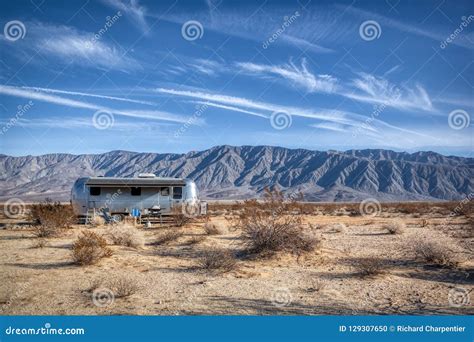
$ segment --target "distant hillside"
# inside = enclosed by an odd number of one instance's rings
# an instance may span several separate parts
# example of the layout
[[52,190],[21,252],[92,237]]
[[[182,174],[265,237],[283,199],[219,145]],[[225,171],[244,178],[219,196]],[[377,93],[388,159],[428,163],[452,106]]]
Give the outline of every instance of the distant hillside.
[[60,200],[69,200],[69,192],[74,181],[79,177],[96,175],[130,177],[146,172],[154,173],[160,176],[185,177],[195,180],[204,198],[227,199],[238,199],[259,196],[265,187],[276,186],[286,191],[303,191],[306,200],[321,201],[358,201],[371,196],[383,201],[414,200],[451,200],[460,199],[473,191],[474,158],[448,157],[432,152],[403,153],[386,150],[351,150],[344,152],[326,152],[265,146],[217,146],[204,151],[181,154],[163,154],[116,151],[94,155],[51,154],[39,156],[15,157],[0,155],[0,198],[4,200],[14,196],[29,201],[47,197]]

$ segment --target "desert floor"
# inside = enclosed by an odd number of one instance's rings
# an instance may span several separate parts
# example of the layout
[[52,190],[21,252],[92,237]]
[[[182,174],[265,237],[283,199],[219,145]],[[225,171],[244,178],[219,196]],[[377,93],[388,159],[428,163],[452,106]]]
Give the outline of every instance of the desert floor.
[[[448,217],[434,213],[423,214],[381,213],[377,217],[357,216],[353,217],[345,213],[303,215],[304,226],[322,239],[322,249],[303,256],[279,255],[270,259],[238,259],[236,269],[225,273],[210,273],[198,268],[197,258],[205,251],[217,247],[238,251],[240,247],[239,231],[230,229],[226,217],[232,216],[232,210],[212,210],[209,220],[221,229],[219,235],[207,235],[204,229],[204,221],[190,223],[183,228],[156,226],[139,229],[144,232],[146,242],[143,248],[111,246],[115,254],[92,266],[78,266],[72,262],[71,251],[72,243],[82,230],[91,229],[99,233],[106,232],[107,227],[89,227],[76,225],[57,238],[48,238],[46,246],[39,248],[29,226],[15,220],[3,218],[0,233],[0,313],[6,315],[289,315],[426,314],[474,314],[474,308],[471,297],[474,286],[472,250],[473,240],[472,227],[465,216]],[[435,240],[447,248],[452,248],[462,260],[458,267],[440,267],[421,263],[413,256],[412,246],[423,239]],[[96,283],[106,288],[109,281],[118,277],[126,279],[134,284],[134,293],[97,306],[92,299],[91,289]],[[370,276],[362,276],[357,266],[365,258],[378,258],[383,265],[383,273]],[[153,241],[165,231],[181,229],[185,235],[165,245],[152,245]],[[384,225],[395,220],[402,221],[406,226],[402,234],[392,235],[385,230]],[[192,245],[186,243],[195,236],[203,236],[203,241]],[[450,298],[459,295],[464,298]]]

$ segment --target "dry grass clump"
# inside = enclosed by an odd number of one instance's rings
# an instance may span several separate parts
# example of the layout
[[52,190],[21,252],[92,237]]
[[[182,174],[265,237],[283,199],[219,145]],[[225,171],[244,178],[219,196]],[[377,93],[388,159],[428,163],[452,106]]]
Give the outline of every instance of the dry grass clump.
[[107,231],[106,236],[111,240],[113,244],[135,248],[143,248],[145,243],[145,238],[143,232],[139,230],[135,227],[131,225],[122,224],[118,224],[110,227]]
[[113,278],[108,281],[107,286],[109,288],[113,291],[115,298],[122,298],[130,296],[136,293],[139,289],[139,285],[136,279],[129,276],[119,276]]
[[205,270],[210,271],[217,271],[222,273],[232,271],[236,266],[236,261],[234,255],[230,251],[221,249],[215,249],[204,252],[199,258],[198,261],[199,267]]
[[95,278],[90,281],[90,286],[84,291],[92,293],[96,290],[104,287],[111,290],[115,298],[121,298],[128,297],[136,293],[140,288],[138,281],[132,277],[127,275],[118,275],[105,279]]
[[181,206],[174,206],[172,210],[172,217],[174,222],[176,226],[181,227],[185,226],[190,220],[190,218],[185,215]]
[[344,223],[341,222],[331,225],[329,232],[332,233],[345,233],[347,231],[347,227]]
[[403,234],[406,228],[406,226],[404,222],[400,221],[394,221],[385,225],[385,229],[390,233],[388,234],[397,235]]
[[459,265],[459,261],[452,250],[447,246],[436,241],[432,240],[421,240],[414,241],[412,246],[416,259],[425,263],[435,265],[441,267],[455,268]]
[[175,241],[184,235],[183,231],[177,230],[168,230],[168,231],[161,233],[158,237],[152,244],[153,245],[165,245],[171,242]]
[[72,249],[72,255],[74,262],[80,265],[90,265],[95,264],[103,258],[108,257],[112,255],[112,251],[107,245],[107,241],[101,236],[93,232],[89,231],[84,231],[73,244]]
[[90,224],[95,227],[96,227],[100,226],[105,225],[106,221],[105,220],[102,216],[98,215],[94,215],[90,220]]
[[188,240],[183,243],[183,245],[188,246],[195,245],[200,243],[206,239],[204,236],[194,236],[190,239]]
[[37,240],[36,238],[32,244],[31,248],[43,248],[47,246],[48,246],[48,241],[46,239],[42,238],[38,238]]
[[384,263],[380,259],[372,257],[369,257],[358,260],[358,261],[355,265],[355,267],[358,271],[358,275],[359,274],[363,277],[369,277],[374,276],[385,273]]
[[286,214],[291,210],[292,206],[291,202],[282,197],[281,192],[266,190],[263,201],[249,200],[244,202],[242,206],[242,210],[233,226],[241,230],[241,236],[244,247],[248,253],[263,256],[270,256],[277,252],[290,252],[298,255],[315,250],[320,244],[320,240],[304,232],[302,221],[299,216]]
[[217,224],[209,222],[206,222],[204,226],[204,229],[207,235],[218,235],[222,234],[222,230]]
[[40,238],[58,236],[64,228],[69,228],[77,220],[73,212],[71,205],[64,205],[59,202],[54,202],[48,198],[44,202],[37,204],[33,204],[31,207],[28,215],[30,220],[36,224],[33,231],[34,235]]

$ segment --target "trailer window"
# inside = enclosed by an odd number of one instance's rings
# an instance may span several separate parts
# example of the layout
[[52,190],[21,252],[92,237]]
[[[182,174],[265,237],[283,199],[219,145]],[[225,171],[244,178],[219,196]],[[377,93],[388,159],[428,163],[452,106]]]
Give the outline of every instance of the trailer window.
[[100,196],[101,192],[101,188],[99,187],[90,187],[90,195],[93,196]]
[[182,199],[182,189],[184,188],[180,187],[173,187],[173,199]]
[[169,187],[164,187],[162,188],[161,189],[161,196],[169,196],[170,192],[170,191]]
[[131,196],[141,196],[141,187],[132,187],[131,190]]

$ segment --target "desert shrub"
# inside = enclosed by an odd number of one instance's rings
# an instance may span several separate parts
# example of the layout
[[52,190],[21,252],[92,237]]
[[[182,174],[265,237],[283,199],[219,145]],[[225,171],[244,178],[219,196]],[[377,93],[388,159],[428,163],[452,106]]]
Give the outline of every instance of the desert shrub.
[[204,252],[199,258],[198,261],[200,268],[210,271],[228,272],[233,270],[236,266],[236,261],[234,255],[230,251],[221,249],[215,249]]
[[278,252],[289,252],[299,254],[312,251],[318,247],[320,241],[313,236],[305,233],[303,227],[302,221],[300,217],[295,215],[288,215],[290,202],[281,199],[280,192],[275,195],[272,191],[267,191],[264,197],[263,201],[249,200],[244,202],[238,217],[233,224],[234,228],[240,229],[244,247],[248,253],[264,256],[268,256]]
[[190,239],[188,240],[183,243],[183,245],[188,246],[195,245],[200,243],[205,240],[205,237],[203,236],[194,236]]
[[72,256],[75,263],[82,265],[91,265],[96,263],[103,258],[108,257],[112,255],[112,251],[107,245],[107,241],[101,236],[91,231],[84,231],[77,239],[73,244],[72,249]]
[[441,267],[457,267],[459,261],[456,257],[454,253],[447,246],[432,240],[417,240],[419,241],[414,241],[412,247],[414,251],[415,257],[419,260],[423,262]]
[[36,224],[33,233],[38,237],[50,237],[59,235],[62,229],[69,228],[77,220],[73,212],[71,205],[65,205],[58,202],[54,202],[47,198],[44,202],[32,205],[29,212],[29,219]]
[[100,226],[105,225],[106,221],[105,220],[102,216],[98,215],[94,215],[90,220],[90,224],[95,227],[96,227]]
[[402,221],[394,221],[385,225],[385,228],[390,234],[395,235],[403,234],[405,230],[406,226]]
[[355,267],[358,271],[359,274],[364,277],[368,277],[377,275],[381,274],[385,272],[384,264],[383,264],[382,260],[372,257],[367,257],[369,258],[365,258],[358,260],[358,261],[355,265]]
[[46,239],[42,238],[37,238],[39,239],[35,239],[33,243],[31,248],[43,248],[47,246],[48,245],[48,241]]
[[204,226],[204,229],[207,235],[219,235],[222,233],[220,228],[214,223],[208,222],[206,222]]
[[176,226],[180,227],[185,226],[189,221],[191,219],[184,214],[181,206],[174,206],[172,210],[172,217],[174,222]]
[[182,231],[178,230],[168,230],[168,231],[161,233],[158,237],[152,244],[155,245],[162,245],[167,244],[174,241],[178,239],[182,236],[184,235]]
[[335,224],[334,224],[330,226],[329,232],[334,233],[345,233],[347,229],[347,227],[344,223],[340,222]]
[[135,248],[140,248],[144,247],[145,241],[144,233],[133,226],[124,224],[119,224],[110,227],[107,231],[106,236],[111,240],[113,244],[125,246]]
[[115,276],[104,278],[94,278],[90,280],[88,288],[85,291],[89,293],[93,293],[96,290],[104,287],[111,290],[115,298],[122,298],[130,296],[136,293],[140,288],[139,284],[136,279],[130,276],[126,275],[113,275]]
[[107,286],[109,288],[113,291],[115,298],[121,298],[130,296],[137,292],[139,288],[138,282],[133,278],[129,276],[118,276],[113,278],[108,281]]

